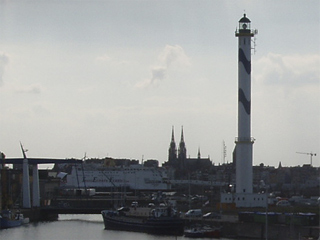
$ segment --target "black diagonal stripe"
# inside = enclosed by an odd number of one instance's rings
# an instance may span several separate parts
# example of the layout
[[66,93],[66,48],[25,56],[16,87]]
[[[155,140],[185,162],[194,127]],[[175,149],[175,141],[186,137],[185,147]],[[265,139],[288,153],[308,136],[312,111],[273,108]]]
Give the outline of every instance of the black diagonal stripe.
[[251,62],[247,60],[247,59],[242,49],[240,47],[239,49],[239,61],[243,63],[244,66],[247,73],[250,74],[251,72]]
[[247,100],[245,95],[242,89],[240,87],[239,89],[239,101],[243,104],[244,108],[248,115],[250,115],[251,104],[250,101]]

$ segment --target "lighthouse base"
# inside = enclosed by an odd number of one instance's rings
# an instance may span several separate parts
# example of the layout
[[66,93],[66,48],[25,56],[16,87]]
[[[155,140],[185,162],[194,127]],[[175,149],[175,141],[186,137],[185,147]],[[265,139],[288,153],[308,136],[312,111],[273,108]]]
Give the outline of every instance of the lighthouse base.
[[266,207],[267,205],[267,195],[264,193],[221,193],[221,197],[220,199],[221,203],[231,203],[235,204],[237,208],[240,207],[248,207],[246,208],[255,207]]

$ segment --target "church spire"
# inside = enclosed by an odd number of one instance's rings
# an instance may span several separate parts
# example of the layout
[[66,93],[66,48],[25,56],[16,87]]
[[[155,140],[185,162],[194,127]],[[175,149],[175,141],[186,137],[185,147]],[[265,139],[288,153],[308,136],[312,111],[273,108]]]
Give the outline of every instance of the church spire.
[[176,144],[174,138],[174,128],[172,125],[172,133],[170,145],[168,152],[168,160],[170,163],[174,163],[177,159],[177,153]]
[[174,126],[172,126],[172,132],[171,143],[174,142],[175,142],[174,139]]
[[183,143],[184,143],[184,138],[183,129],[183,125],[181,128],[181,139],[180,144]]
[[179,145],[178,154],[178,158],[180,162],[182,165],[183,166],[185,165],[187,153],[185,144],[184,139],[183,127],[182,125],[181,132],[181,139]]

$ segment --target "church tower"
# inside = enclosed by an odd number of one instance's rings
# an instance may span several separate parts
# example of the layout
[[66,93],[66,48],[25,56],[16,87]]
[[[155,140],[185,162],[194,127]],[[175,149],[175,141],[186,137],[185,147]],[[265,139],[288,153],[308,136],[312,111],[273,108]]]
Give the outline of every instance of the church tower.
[[183,128],[182,126],[181,135],[181,139],[179,145],[178,154],[178,158],[179,164],[183,171],[184,168],[185,170],[186,164],[187,152],[184,140]]
[[168,161],[170,165],[175,165],[177,161],[177,151],[176,144],[174,138],[174,127],[172,127],[172,133],[170,145],[168,152]]

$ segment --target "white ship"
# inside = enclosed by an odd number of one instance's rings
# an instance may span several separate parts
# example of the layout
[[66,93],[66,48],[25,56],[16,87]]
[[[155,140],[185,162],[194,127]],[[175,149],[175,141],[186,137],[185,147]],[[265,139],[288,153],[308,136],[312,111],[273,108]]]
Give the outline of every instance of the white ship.
[[121,189],[128,188],[134,190],[153,190],[157,191],[164,190],[169,190],[170,186],[166,169],[158,167],[146,167],[140,164],[136,164],[127,166],[107,166],[104,164],[94,162],[96,163],[87,163],[69,166],[61,164],[57,167],[63,172],[66,172],[65,176],[60,173],[63,177],[61,187],[68,188],[84,188],[107,189],[116,188]]

